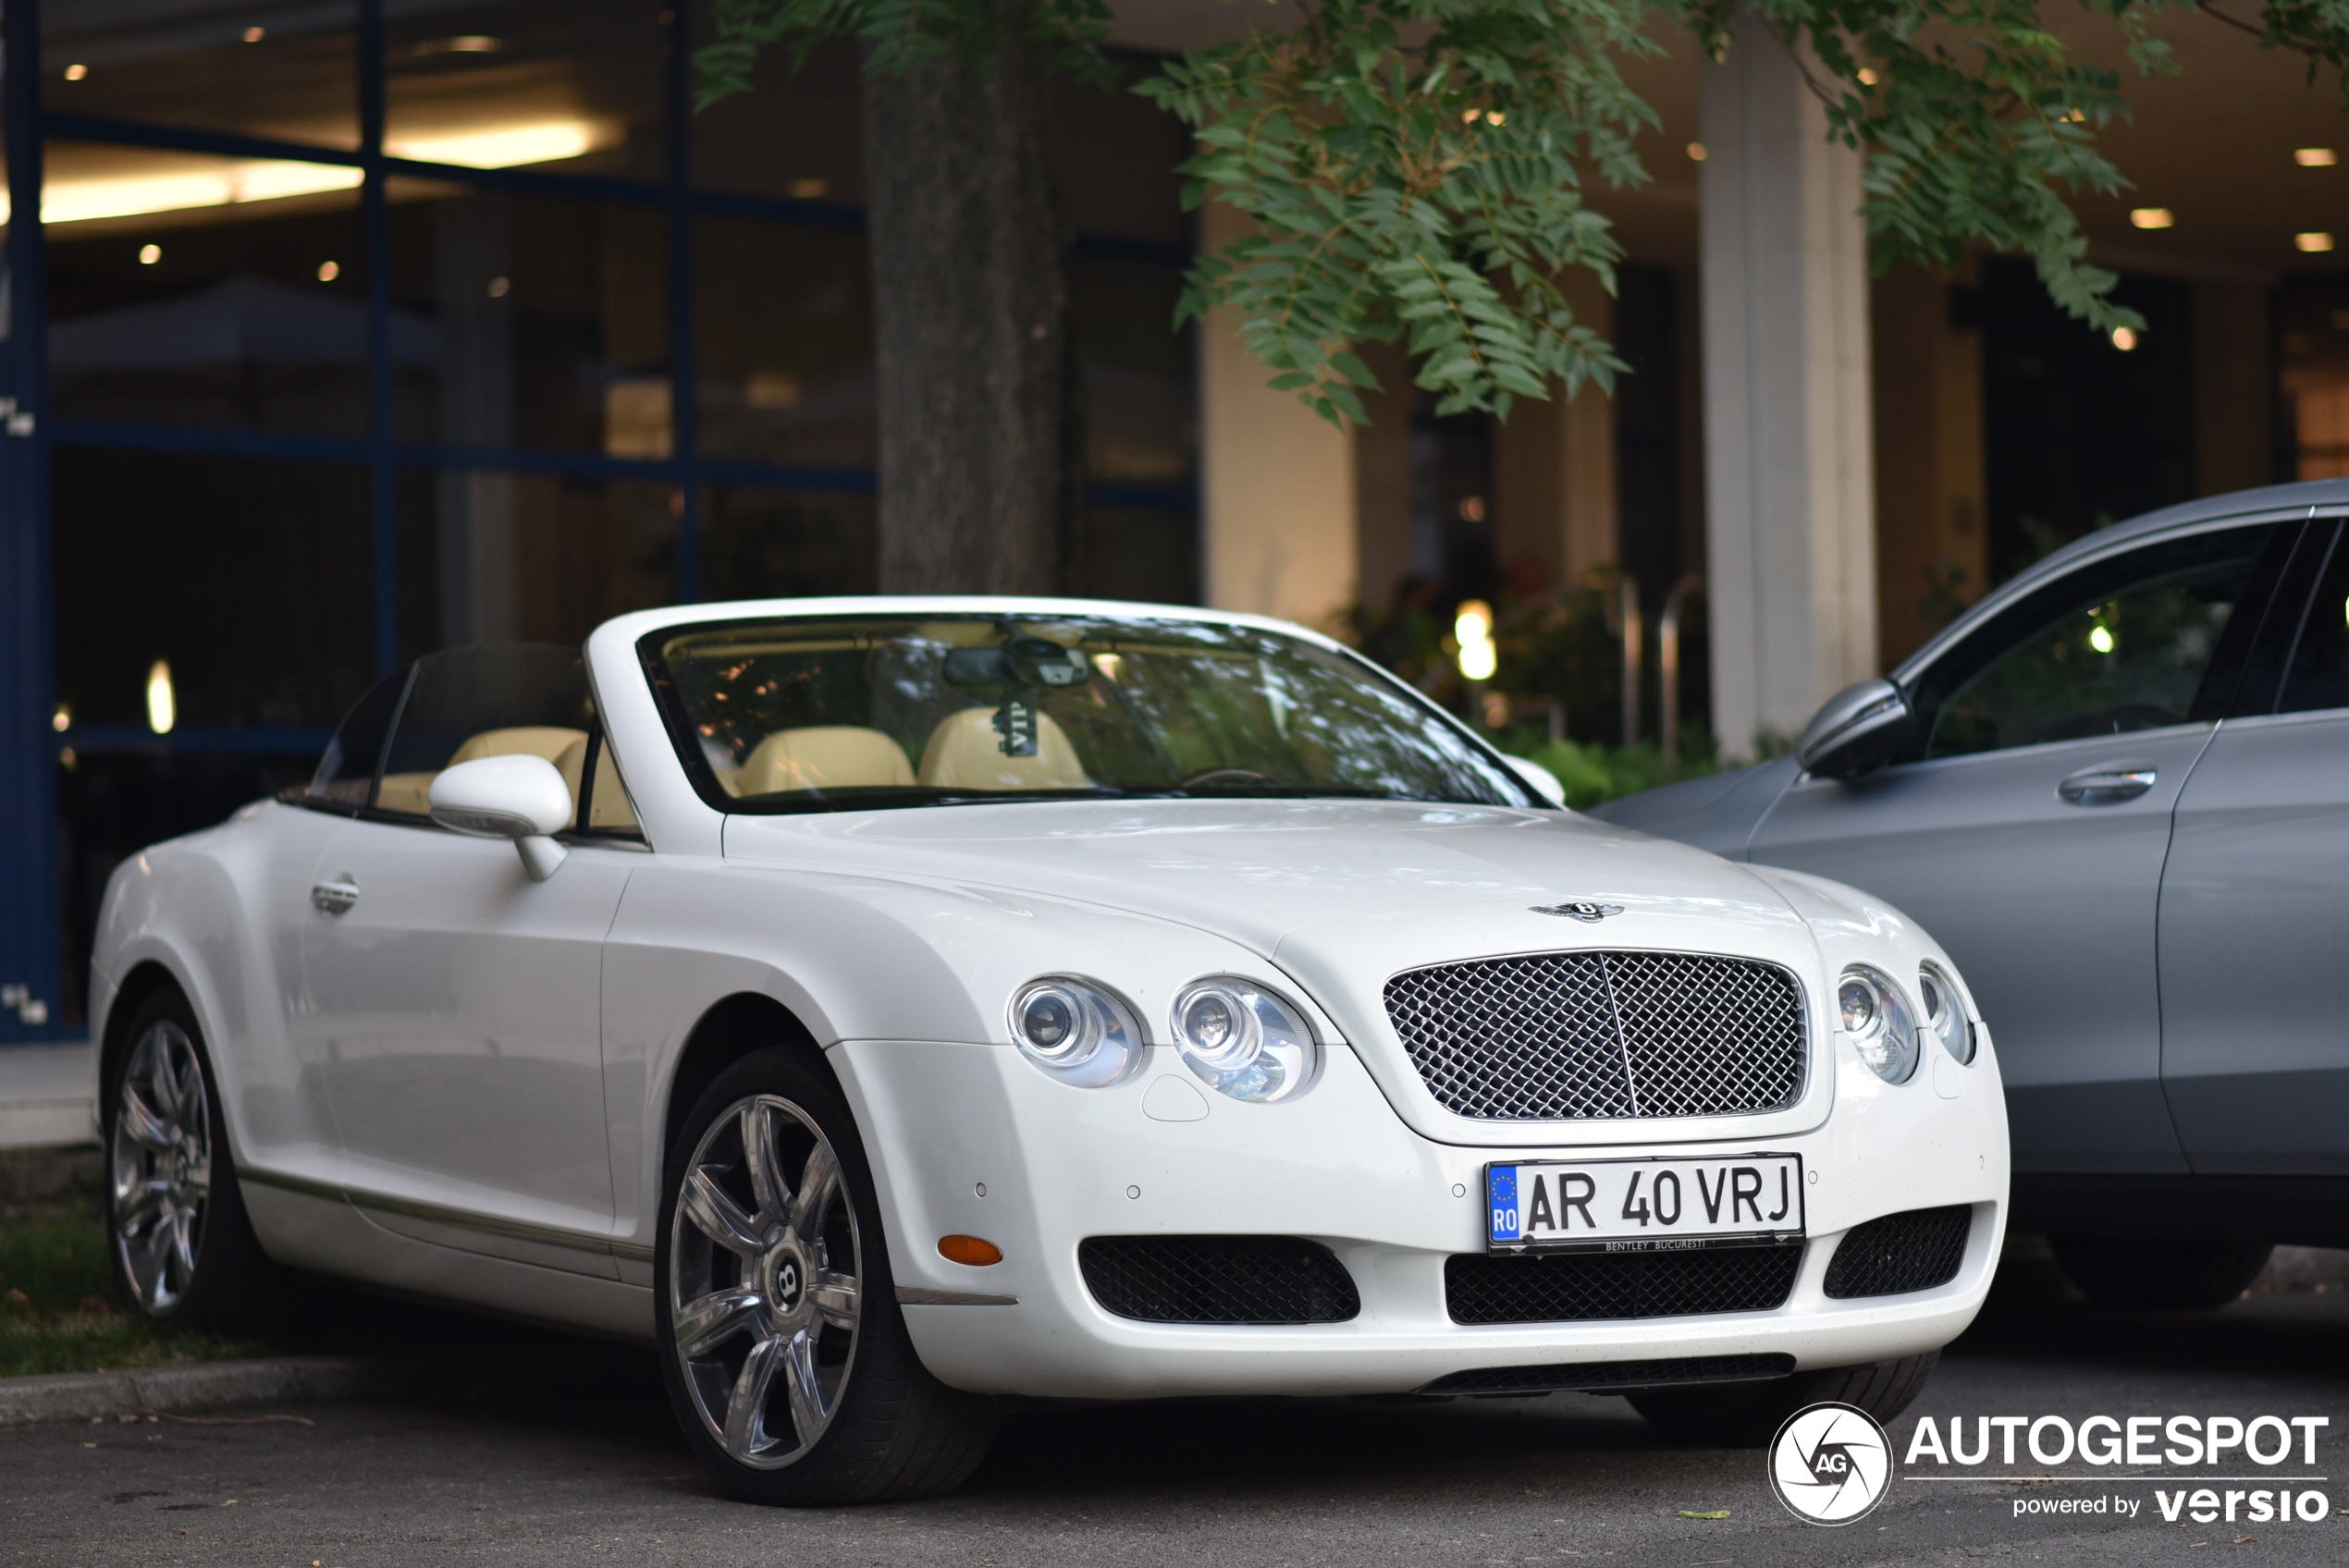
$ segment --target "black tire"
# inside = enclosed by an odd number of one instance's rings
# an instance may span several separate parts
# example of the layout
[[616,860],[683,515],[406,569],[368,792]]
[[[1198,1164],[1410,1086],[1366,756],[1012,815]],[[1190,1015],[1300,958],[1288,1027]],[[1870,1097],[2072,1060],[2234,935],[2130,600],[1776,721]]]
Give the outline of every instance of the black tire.
[[2192,1242],[2099,1236],[2055,1236],[2048,1243],[2060,1268],[2070,1281],[2097,1305],[2115,1311],[2211,1310],[2238,1298],[2266,1267],[2274,1247],[2267,1243]]
[[[757,1051],[726,1069],[695,1103],[666,1160],[656,1253],[656,1304],[661,1374],[688,1443],[727,1492],[746,1501],[795,1507],[892,1501],[942,1493],[962,1482],[986,1455],[999,1423],[992,1401],[946,1387],[919,1362],[895,1298],[880,1212],[858,1132],[830,1076],[801,1052],[781,1046]],[[689,1175],[695,1175],[697,1213],[724,1216],[729,1234],[765,1238],[744,1253],[712,1241],[717,1232],[682,1207]],[[748,1151],[756,1136],[769,1171],[792,1175],[788,1193],[771,1172],[761,1189]],[[690,1309],[745,1291],[757,1301],[722,1313]],[[854,1322],[842,1327],[851,1295],[840,1287],[843,1272],[854,1283]],[[801,1436],[802,1408],[815,1412],[813,1442]],[[768,1369],[763,1385],[743,1375],[755,1357]],[[735,1206],[732,1216],[712,1208],[712,1187]],[[763,1387],[756,1404],[734,1411],[736,1397]],[[838,1177],[820,1162],[828,1146]],[[714,1327],[696,1335],[694,1317]]]
[[1846,1367],[1806,1371],[1770,1383],[1660,1389],[1629,1396],[1632,1408],[1675,1440],[1696,1447],[1753,1448],[1765,1446],[1787,1418],[1808,1405],[1828,1401],[1852,1405],[1888,1425],[1917,1399],[1938,1359],[1937,1351],[1900,1359]]
[[267,1257],[252,1231],[238,1183],[216,1080],[193,1010],[177,987],[165,987],[141,1000],[105,1064],[100,1100],[107,1185],[105,1214],[108,1251],[118,1287],[134,1310],[154,1323],[237,1332],[266,1329],[281,1321],[292,1278]]

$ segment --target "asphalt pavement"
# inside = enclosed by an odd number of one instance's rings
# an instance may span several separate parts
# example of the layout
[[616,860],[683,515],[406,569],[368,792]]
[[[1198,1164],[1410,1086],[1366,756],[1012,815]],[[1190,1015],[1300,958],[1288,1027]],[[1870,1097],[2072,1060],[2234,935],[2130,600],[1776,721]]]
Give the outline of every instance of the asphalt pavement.
[[[1588,1560],[1709,1568],[2016,1560],[2092,1565],[2203,1563],[2237,1552],[2269,1563],[2349,1562],[2349,1517],[2252,1524],[2243,1499],[2236,1522],[2162,1521],[2159,1504],[2206,1476],[2323,1476],[2297,1488],[2349,1503],[2349,1292],[2259,1295],[2211,1315],[2120,1317],[2063,1298],[2043,1267],[2010,1267],[1992,1313],[1948,1354],[1925,1396],[1891,1434],[1905,1456],[1919,1417],[1962,1418],[1970,1448],[1979,1417],[2326,1416],[2314,1456],[2263,1469],[2232,1453],[2220,1466],[2040,1464],[1906,1464],[1874,1513],[1834,1530],[1797,1522],[1770,1491],[1760,1453],[1674,1449],[1617,1399],[1580,1396],[1412,1404],[1338,1401],[1205,1402],[1016,1415],[984,1467],[955,1495],[921,1503],[806,1513],[746,1507],[715,1492],[677,1439],[647,1351],[377,1305],[388,1337],[440,1346],[442,1368],[400,1399],[174,1418],[0,1429],[0,1564],[240,1563],[343,1568],[449,1563],[1030,1564],[1548,1563]],[[2084,1481],[1990,1480],[1990,1474],[2083,1476]],[[2063,1499],[2103,1512],[2043,1512]]]

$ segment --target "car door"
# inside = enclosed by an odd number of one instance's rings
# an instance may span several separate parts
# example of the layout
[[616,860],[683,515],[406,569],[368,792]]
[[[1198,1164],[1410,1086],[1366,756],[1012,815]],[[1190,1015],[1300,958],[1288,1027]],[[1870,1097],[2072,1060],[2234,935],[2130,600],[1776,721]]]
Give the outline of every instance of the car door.
[[2314,522],[2299,551],[2316,592],[2294,596],[2272,666],[2256,661],[2236,717],[2226,717],[2183,793],[2161,891],[2159,948],[2163,1019],[2162,1074],[2170,1109],[2191,1167],[2201,1175],[2349,1175],[2349,1030],[2334,967],[2349,946],[2349,532],[2336,517]]
[[1957,961],[1998,1042],[2017,1170],[2174,1172],[2186,1167],[2162,1094],[2155,919],[2172,805],[2215,728],[2209,709],[2235,669],[2281,567],[2281,521],[2196,527],[2092,557],[2018,599],[1938,657],[1911,682],[1915,724],[1906,751],[1889,766],[1851,782],[1806,777],[1789,788],[1756,827],[1751,858],[1825,875],[1876,894],[1922,923]]
[[599,991],[602,945],[641,850],[582,836],[552,877],[533,882],[511,843],[445,831],[424,815],[430,779],[443,766],[482,756],[530,751],[555,762],[577,792],[592,720],[578,656],[568,649],[486,644],[422,659],[365,814],[347,824],[330,845],[306,948],[311,1009],[305,1047],[333,1104],[352,1201],[386,1227],[437,1243],[609,1277],[611,1194],[601,1077]]

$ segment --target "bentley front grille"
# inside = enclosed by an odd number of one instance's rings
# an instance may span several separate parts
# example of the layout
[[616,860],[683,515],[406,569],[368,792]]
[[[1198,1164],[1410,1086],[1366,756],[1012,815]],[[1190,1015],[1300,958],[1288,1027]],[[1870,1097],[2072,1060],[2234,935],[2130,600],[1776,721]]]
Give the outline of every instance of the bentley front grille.
[[1777,964],[1733,957],[1637,951],[1577,951],[1457,962],[1398,974],[1384,987],[1387,1011],[1414,1064],[1438,1103],[1457,1115],[1483,1120],[1556,1121],[1740,1115],[1784,1109],[1801,1098],[1807,1045],[1803,1006],[1796,978]]
[[1834,1299],[1850,1299],[1904,1293],[1947,1285],[1959,1272],[1970,1233],[1973,1208],[1965,1204],[1937,1208],[1905,1211],[1855,1226],[1839,1243],[1823,1282],[1824,1294]]
[[1090,1293],[1104,1309],[1122,1317],[1158,1323],[1275,1325],[1344,1322],[1359,1315],[1359,1295],[1346,1268],[1325,1245],[1301,1239],[1261,1235],[1091,1237],[1079,1243],[1079,1268]]

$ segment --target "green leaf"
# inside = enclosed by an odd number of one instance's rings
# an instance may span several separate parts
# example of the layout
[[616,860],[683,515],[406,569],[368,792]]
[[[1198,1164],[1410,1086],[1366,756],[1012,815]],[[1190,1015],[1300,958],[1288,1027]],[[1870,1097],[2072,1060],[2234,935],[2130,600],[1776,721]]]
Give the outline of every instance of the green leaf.
[[1731,1517],[1731,1511],[1727,1509],[1705,1511],[1682,1510],[1675,1510],[1678,1516],[1685,1518],[1702,1520],[1722,1520]]

